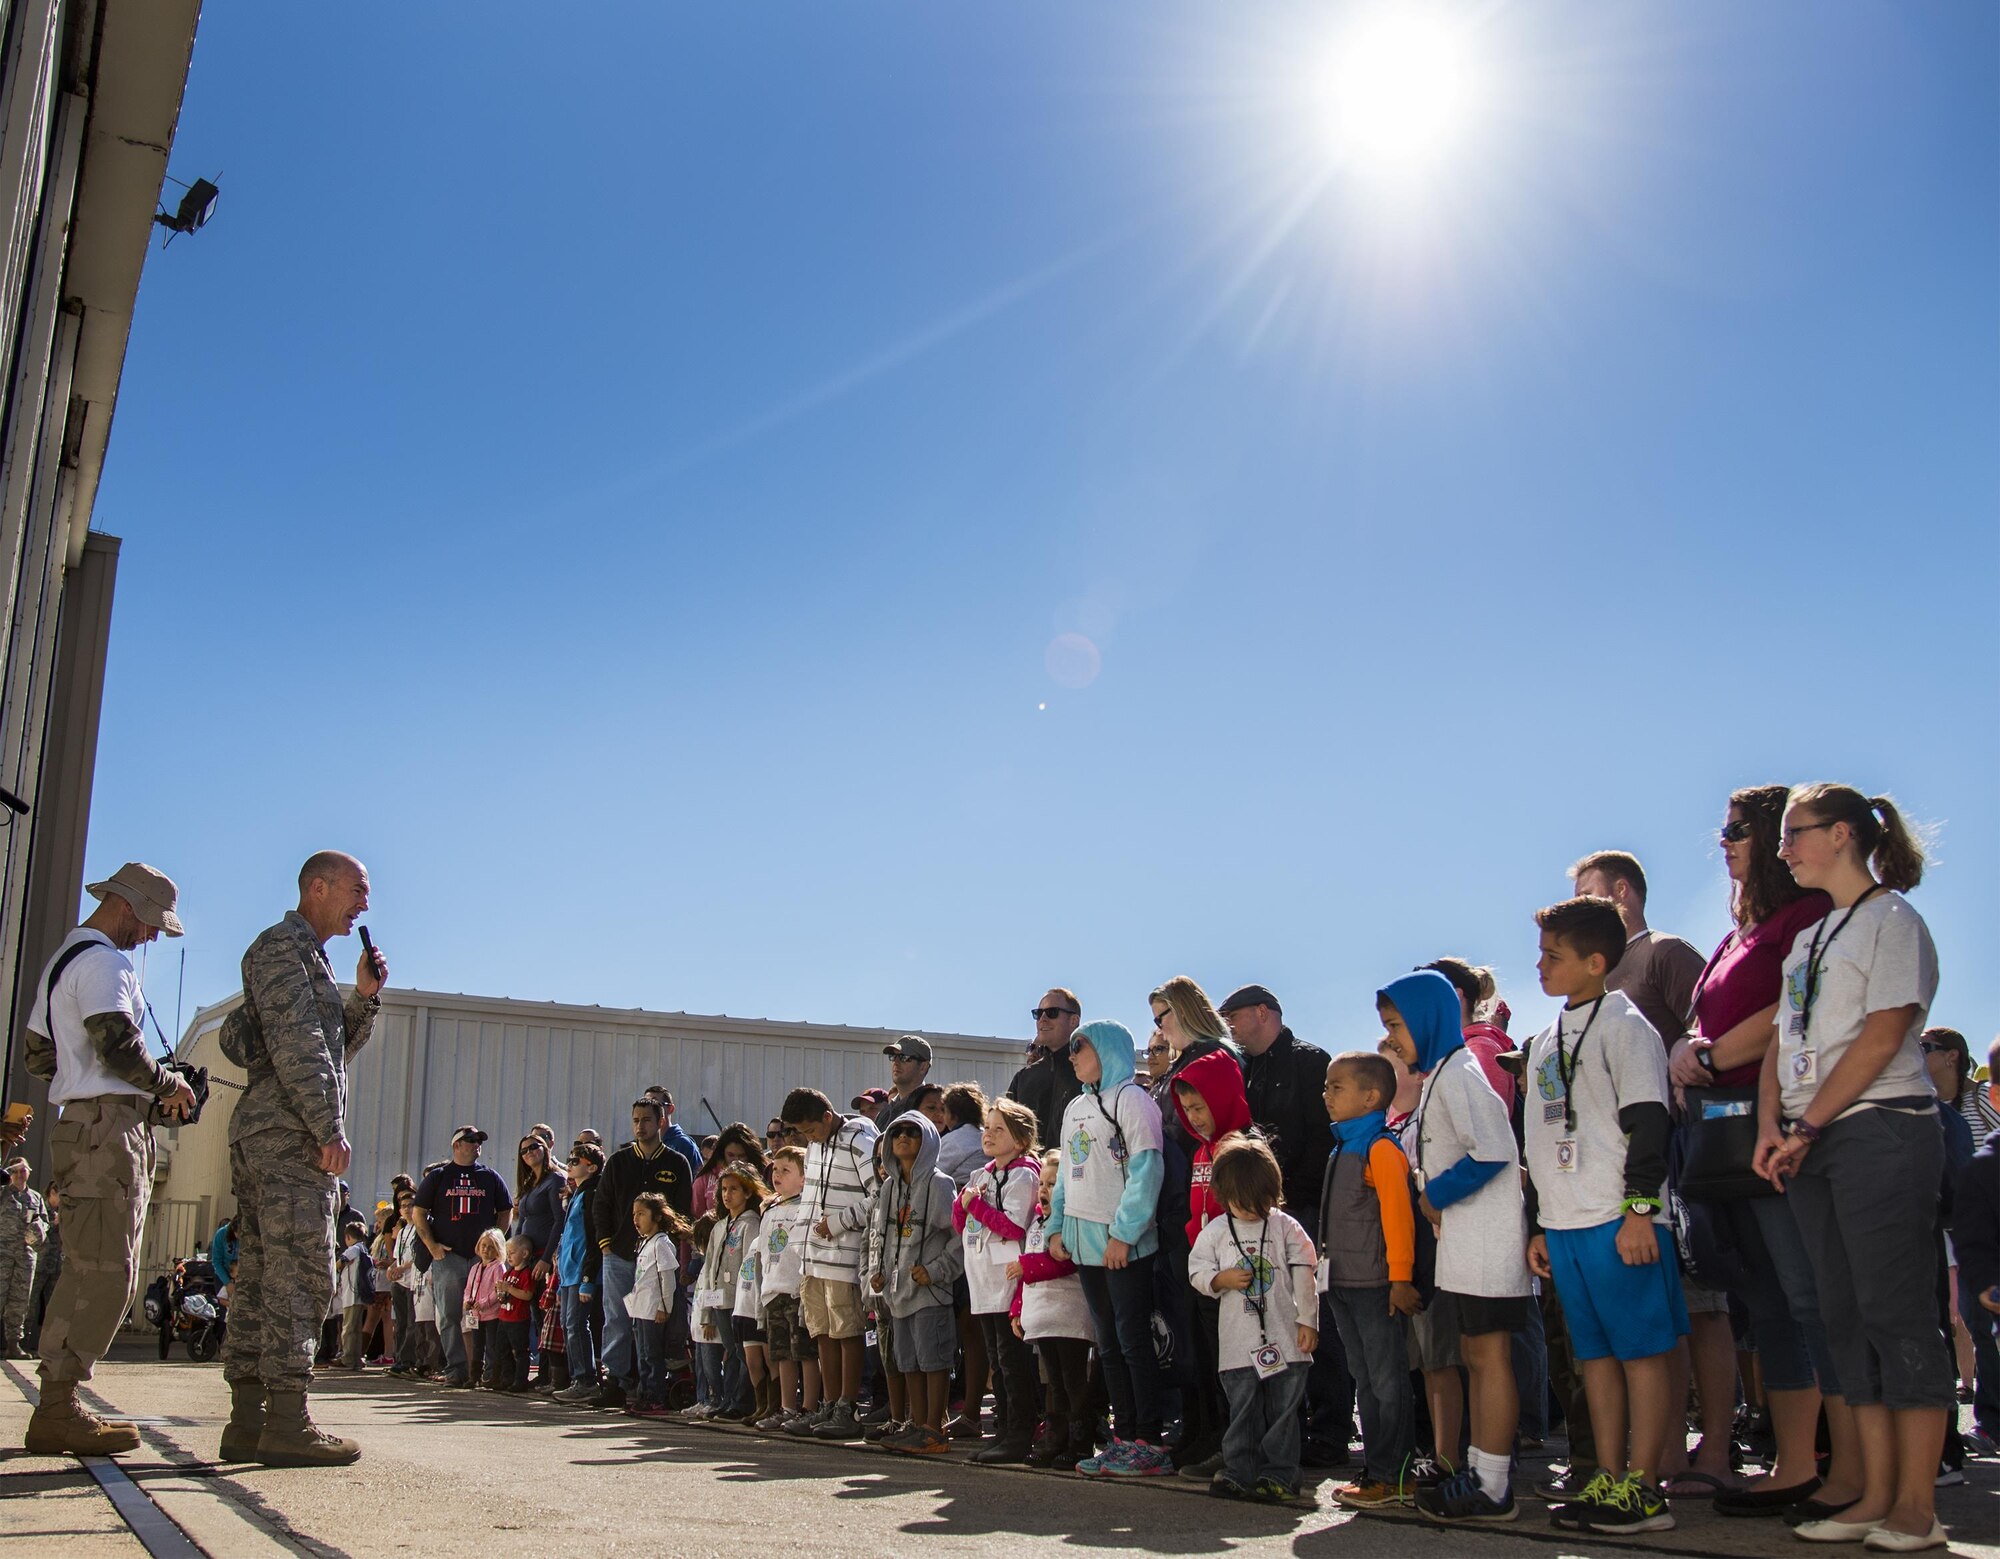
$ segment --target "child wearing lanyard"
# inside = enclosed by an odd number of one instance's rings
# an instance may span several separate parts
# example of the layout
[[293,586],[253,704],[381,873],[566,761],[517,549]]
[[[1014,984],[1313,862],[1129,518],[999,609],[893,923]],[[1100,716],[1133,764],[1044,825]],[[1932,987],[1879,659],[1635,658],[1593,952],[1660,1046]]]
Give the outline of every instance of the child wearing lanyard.
[[1944,1165],[1943,1139],[1920,1037],[1938,983],[1937,951],[1923,919],[1902,895],[1922,880],[1923,854],[1892,801],[1835,784],[1794,788],[1787,801],[1779,853],[1800,886],[1825,890],[1833,904],[1825,920],[1798,935],[1785,961],[1775,1044],[1767,1058],[1759,1103],[1760,1131],[1754,1166],[1789,1197],[1811,1265],[1838,1381],[1862,1446],[1863,1494],[1857,1502],[1821,1507],[1793,1531],[1808,1542],[1861,1542],[1876,1552],[1944,1547],[1948,1535],[1935,1516],[1934,1486],[1948,1415],[1957,1408],[1954,1373],[1929,1277],[1935,1262],[1936,1193]]
[[1556,1506],[1550,1521],[1560,1529],[1609,1533],[1670,1530],[1676,1524],[1656,1481],[1674,1425],[1683,1418],[1672,1391],[1672,1354],[1689,1327],[1675,1253],[1662,1221],[1670,1128],[1667,1066],[1660,1036],[1627,995],[1606,990],[1606,977],[1626,948],[1626,930],[1611,900],[1580,896],[1537,912],[1541,988],[1566,1003],[1555,1024],[1530,1041],[1525,1071],[1524,1142],[1528,1170],[1529,1266],[1556,1286],[1587,1395],[1600,1466],[1578,1499]]
[[1211,1495],[1283,1503],[1297,1495],[1300,1458],[1300,1407],[1317,1338],[1318,1303],[1313,1246],[1304,1229],[1279,1206],[1283,1182],[1277,1160],[1262,1139],[1232,1136],[1217,1146],[1209,1188],[1226,1212],[1203,1229],[1189,1256],[1189,1281],[1198,1293],[1219,1296],[1217,1343],[1221,1382],[1231,1414],[1223,1441],[1223,1467],[1210,1484]]

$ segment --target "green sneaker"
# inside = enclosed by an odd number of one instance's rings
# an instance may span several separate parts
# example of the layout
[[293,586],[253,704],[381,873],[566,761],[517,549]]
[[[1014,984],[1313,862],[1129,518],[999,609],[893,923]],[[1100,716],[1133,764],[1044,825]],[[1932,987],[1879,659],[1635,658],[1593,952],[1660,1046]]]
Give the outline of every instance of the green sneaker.
[[1616,1484],[1605,1499],[1587,1512],[1583,1530],[1606,1534],[1650,1532],[1672,1530],[1676,1524],[1665,1497],[1657,1488],[1645,1482],[1641,1472],[1635,1468]]

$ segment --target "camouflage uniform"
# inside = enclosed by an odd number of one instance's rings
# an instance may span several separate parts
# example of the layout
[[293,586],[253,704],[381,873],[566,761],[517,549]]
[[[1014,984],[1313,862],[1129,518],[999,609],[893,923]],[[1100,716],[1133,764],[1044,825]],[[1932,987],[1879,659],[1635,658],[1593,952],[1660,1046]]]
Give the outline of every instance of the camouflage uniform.
[[37,1258],[49,1226],[48,1212],[41,1196],[29,1187],[17,1190],[10,1184],[0,1185],[0,1344],[10,1350],[18,1346],[27,1319],[30,1299],[34,1290]]
[[258,1382],[271,1392],[304,1392],[310,1387],[315,1350],[334,1292],[336,1177],[317,1169],[319,1148],[343,1136],[346,1061],[369,1037],[379,1002],[356,994],[343,1003],[323,947],[304,917],[294,911],[254,940],[242,962],[243,991],[261,1030],[261,1055],[248,1069],[248,1082],[229,1127],[232,1188],[237,1202],[239,1251],[224,1348],[224,1374],[233,1384]]

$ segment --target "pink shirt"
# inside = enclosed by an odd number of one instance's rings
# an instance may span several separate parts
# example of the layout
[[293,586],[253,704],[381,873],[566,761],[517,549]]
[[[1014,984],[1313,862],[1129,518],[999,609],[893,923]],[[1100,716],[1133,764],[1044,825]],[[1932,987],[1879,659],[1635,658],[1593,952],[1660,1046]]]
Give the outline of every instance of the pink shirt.
[[[1798,934],[1826,916],[1833,906],[1827,894],[1814,890],[1762,921],[1728,935],[1712,957],[1695,999],[1693,1032],[1701,1038],[1717,1039],[1748,1018],[1779,1001],[1783,962]],[[1718,1074],[1717,1084],[1745,1087],[1758,1081],[1762,1058]]]
[[496,1288],[504,1270],[502,1262],[476,1262],[468,1273],[463,1302],[465,1311],[472,1313],[483,1323],[499,1319],[501,1297]]
[[1489,1023],[1475,1023],[1464,1030],[1465,1046],[1478,1062],[1483,1073],[1511,1114],[1515,1100],[1516,1080],[1512,1074],[1498,1064],[1498,1056],[1514,1049],[1513,1041],[1504,1031]]

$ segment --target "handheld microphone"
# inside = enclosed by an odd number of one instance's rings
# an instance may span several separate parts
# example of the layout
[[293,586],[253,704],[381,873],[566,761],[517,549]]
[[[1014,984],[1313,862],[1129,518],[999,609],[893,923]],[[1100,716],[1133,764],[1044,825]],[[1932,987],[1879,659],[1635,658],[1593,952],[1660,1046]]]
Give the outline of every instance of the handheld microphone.
[[370,961],[371,968],[375,967],[376,951],[367,926],[363,924],[357,927],[364,953]]

